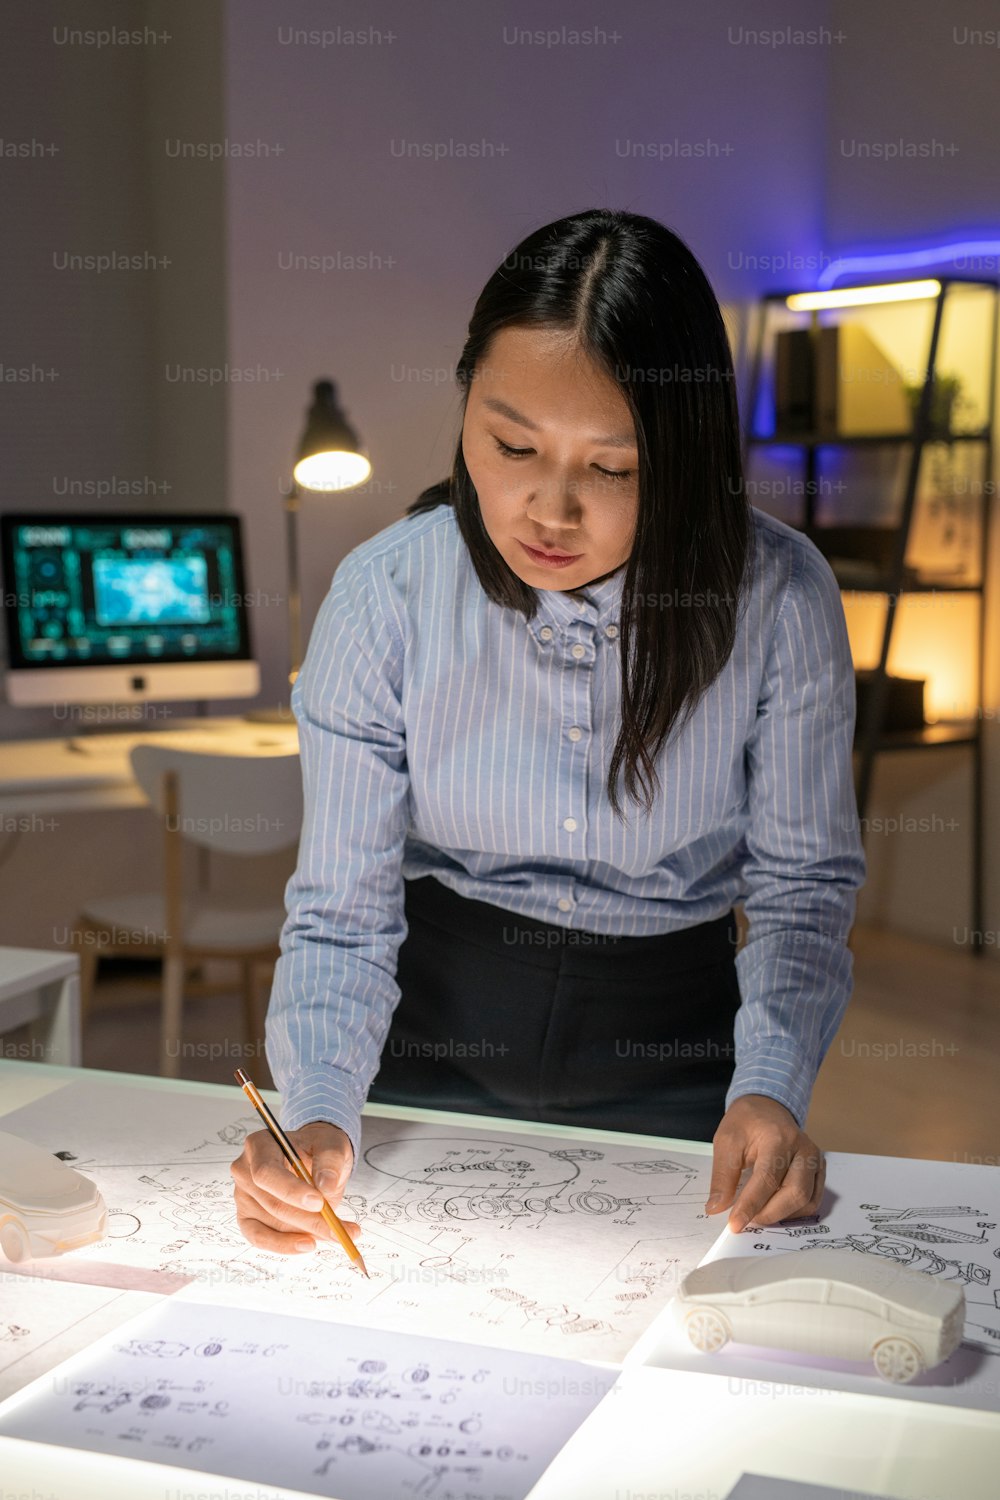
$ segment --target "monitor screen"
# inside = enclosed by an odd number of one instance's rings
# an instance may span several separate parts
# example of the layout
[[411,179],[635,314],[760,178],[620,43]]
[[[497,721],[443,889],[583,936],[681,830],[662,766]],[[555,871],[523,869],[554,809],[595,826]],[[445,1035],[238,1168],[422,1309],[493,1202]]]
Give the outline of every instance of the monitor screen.
[[0,526],[9,663],[5,686],[8,702],[24,706],[75,703],[127,703],[141,700],[252,697],[259,693],[260,671],[252,656],[243,570],[240,519],[237,515],[36,513],[4,514]]
[[250,657],[238,516],[60,515],[34,513],[3,516],[2,537],[10,664],[13,669],[246,660]]

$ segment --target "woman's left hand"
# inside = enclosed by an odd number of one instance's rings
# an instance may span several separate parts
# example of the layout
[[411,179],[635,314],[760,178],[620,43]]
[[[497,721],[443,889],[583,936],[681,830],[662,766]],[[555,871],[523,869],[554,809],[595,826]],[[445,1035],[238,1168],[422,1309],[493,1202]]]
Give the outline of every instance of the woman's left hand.
[[[713,1138],[713,1168],[706,1210],[710,1215],[733,1205],[727,1228],[736,1234],[750,1224],[765,1225],[818,1212],[825,1186],[826,1166],[822,1151],[800,1127],[788,1109],[777,1101],[764,1095],[747,1094],[736,1099],[725,1114]],[[741,1173],[748,1165],[754,1170],[737,1194]]]

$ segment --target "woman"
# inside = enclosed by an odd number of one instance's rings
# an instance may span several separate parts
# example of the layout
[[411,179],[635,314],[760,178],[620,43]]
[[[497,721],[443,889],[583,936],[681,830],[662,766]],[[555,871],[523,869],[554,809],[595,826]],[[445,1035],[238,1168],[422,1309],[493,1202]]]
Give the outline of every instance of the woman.
[[[865,874],[852,781],[854,674],[839,592],[831,570],[809,539],[749,506],[742,477],[737,404],[729,345],[717,301],[697,260],[673,232],[646,216],[594,209],[537,229],[498,267],[477,301],[456,375],[463,394],[462,430],[449,480],[425,492],[402,519],[359,546],[338,565],[293,692],[304,769],[305,821],[267,1020],[267,1054],[283,1099],[283,1119],[331,1203],[340,1201],[359,1149],[361,1104],[370,1099],[714,1141],[709,1213],[731,1206],[731,1229],[816,1211],[824,1189],[823,1154],[803,1130],[813,1082],[850,997],[853,897]],[[287,1254],[328,1238],[315,1195],[290,1174],[266,1132],[252,1134],[234,1168],[238,1222],[253,1244]],[[749,938],[737,953],[733,902],[744,899]]]

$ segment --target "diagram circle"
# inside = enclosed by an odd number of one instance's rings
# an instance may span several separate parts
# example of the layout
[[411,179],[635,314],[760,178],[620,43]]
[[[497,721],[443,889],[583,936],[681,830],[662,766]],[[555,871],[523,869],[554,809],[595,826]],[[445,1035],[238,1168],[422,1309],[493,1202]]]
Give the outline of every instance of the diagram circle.
[[108,1214],[106,1232],[108,1238],[117,1239],[130,1237],[139,1231],[141,1227],[141,1222],[137,1216],[125,1210],[109,1209]]
[[559,1186],[573,1181],[580,1173],[577,1164],[521,1142],[478,1140],[472,1143],[451,1137],[412,1137],[381,1142],[367,1149],[364,1154],[367,1165],[391,1178],[416,1184],[446,1187],[452,1191],[469,1190],[477,1192],[510,1189],[529,1191]]

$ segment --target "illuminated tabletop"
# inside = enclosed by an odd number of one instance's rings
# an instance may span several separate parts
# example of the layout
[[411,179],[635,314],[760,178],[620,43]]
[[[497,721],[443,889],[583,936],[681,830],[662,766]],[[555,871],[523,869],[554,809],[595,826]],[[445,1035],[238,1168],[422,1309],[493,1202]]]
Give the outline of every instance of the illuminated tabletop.
[[[723,1500],[744,1471],[915,1500],[993,1500],[1000,1461],[1000,1418],[988,1413],[869,1395],[650,1367],[626,1357],[618,1383],[571,1438],[531,1492],[531,1500],[601,1500],[655,1495],[670,1500],[687,1495]],[[39,1494],[65,1500],[162,1500],[171,1493],[262,1500],[303,1493],[178,1468],[0,1438],[0,1465],[4,1494]],[[233,1087],[0,1060],[0,1117],[82,1078],[110,1091],[127,1087],[186,1096],[232,1098]],[[710,1156],[710,1144],[410,1108],[368,1106],[364,1117],[494,1131],[509,1135],[545,1133],[575,1144],[609,1142]],[[0,1324],[17,1321],[18,1297],[30,1297],[30,1288],[0,1272]]]

